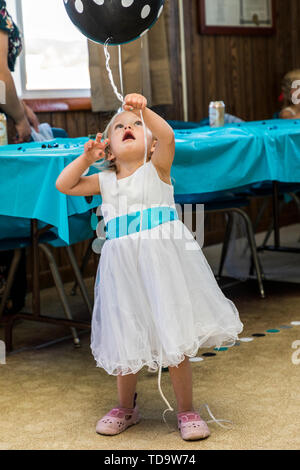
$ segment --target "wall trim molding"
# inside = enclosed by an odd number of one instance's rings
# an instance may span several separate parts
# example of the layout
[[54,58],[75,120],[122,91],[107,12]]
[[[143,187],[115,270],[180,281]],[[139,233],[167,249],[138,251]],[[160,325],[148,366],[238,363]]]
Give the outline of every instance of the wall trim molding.
[[91,111],[91,99],[86,97],[80,98],[71,98],[37,99],[26,99],[22,100],[36,113],[51,112],[57,112],[80,111]]

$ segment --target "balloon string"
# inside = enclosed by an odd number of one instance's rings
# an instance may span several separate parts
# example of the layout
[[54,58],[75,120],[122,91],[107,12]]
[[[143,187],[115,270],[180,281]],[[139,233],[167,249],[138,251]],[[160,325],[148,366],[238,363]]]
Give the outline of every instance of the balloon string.
[[[147,139],[146,128],[145,123],[143,118],[142,109],[140,113],[143,126],[144,136],[144,143],[145,147],[144,158],[143,179],[142,190],[141,216],[137,253],[137,270],[138,268],[138,263],[140,248],[140,242],[142,226],[143,216],[144,193],[145,179],[145,167],[147,156]],[[119,93],[114,81],[112,72],[110,66],[110,55],[108,51],[108,47],[110,39],[109,38],[105,41],[104,48],[104,52],[106,59],[106,67],[111,85],[116,96],[119,101],[124,105],[124,99],[123,95],[124,94]],[[122,65],[121,46],[119,46],[119,64],[120,80],[122,89],[122,93],[123,93]],[[120,107],[119,112],[123,109]]]
[[[119,93],[114,81],[111,69],[109,64],[110,60],[110,55],[108,51],[108,46],[110,39],[108,38],[105,43],[104,46],[104,52],[106,59],[106,67],[111,85],[116,96],[119,101],[123,104],[124,102],[124,97]],[[119,55],[119,59],[120,61],[120,57]]]
[[145,190],[145,167],[147,156],[147,142],[146,127],[144,122],[142,110],[140,111],[141,119],[143,124],[144,136],[144,141],[145,149],[144,156],[143,173],[142,194],[141,211],[140,225],[138,242],[137,255],[137,260],[136,258],[137,266],[137,270],[139,269],[138,264],[140,249],[141,232],[142,228],[143,216],[144,196]]
[[233,424],[233,422],[229,420],[223,419],[216,419],[212,413],[208,405],[209,404],[203,403],[199,408],[199,413],[200,413],[201,408],[205,407],[209,415],[212,419],[211,420],[207,420],[206,423],[211,423],[213,422],[217,424],[221,427],[227,429],[230,427],[221,424],[221,422],[226,422],[232,424]]
[[124,97],[123,77],[122,64],[122,56],[121,45],[118,45],[119,61],[119,70],[120,80],[121,92]]
[[160,347],[160,358],[158,366],[159,366],[158,377],[158,388],[161,396],[168,407],[169,408],[165,409],[162,415],[164,423],[165,423],[171,432],[175,430],[171,427],[169,425],[165,417],[165,414],[168,412],[174,412],[174,410],[164,395],[161,388],[161,383],[162,363],[162,344]]
[[[146,128],[143,117],[142,111],[141,109],[140,113],[143,126],[144,136],[144,146],[145,150],[144,154],[144,158],[143,179],[142,194],[141,215],[140,226],[138,243],[137,254],[137,270],[139,269],[138,267],[138,263],[140,250],[140,246],[141,234],[143,218],[143,207],[144,203],[145,183],[145,167],[147,156],[147,141]],[[143,38],[141,38],[141,51],[143,47]],[[141,55],[141,59],[142,61],[142,57]]]

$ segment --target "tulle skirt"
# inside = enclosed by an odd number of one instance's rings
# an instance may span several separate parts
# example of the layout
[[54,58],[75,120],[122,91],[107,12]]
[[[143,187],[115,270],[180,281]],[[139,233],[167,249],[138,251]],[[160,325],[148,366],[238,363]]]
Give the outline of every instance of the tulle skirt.
[[224,296],[200,247],[189,230],[180,220],[164,223],[153,229],[106,241],[102,249],[94,290],[95,295],[92,322],[91,349],[98,367],[104,368],[108,374],[112,375],[137,373],[143,366],[148,366],[149,371],[156,372],[158,367],[177,366],[188,356],[192,357],[196,355],[199,348],[230,346],[234,344],[243,328],[238,311],[233,302]]

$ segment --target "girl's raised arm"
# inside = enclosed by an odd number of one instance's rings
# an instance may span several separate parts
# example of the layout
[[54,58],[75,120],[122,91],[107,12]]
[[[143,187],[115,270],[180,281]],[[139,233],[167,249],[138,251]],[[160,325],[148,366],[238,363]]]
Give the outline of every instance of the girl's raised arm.
[[173,129],[166,121],[153,111],[147,107],[147,101],[144,96],[137,94],[130,94],[125,96],[125,103],[122,108],[127,111],[131,111],[140,116],[140,111],[142,111],[145,124],[151,131],[153,135],[157,140],[154,152],[151,157],[153,164],[160,169],[163,174],[168,175],[170,174],[170,170],[174,159],[175,151],[175,137]]

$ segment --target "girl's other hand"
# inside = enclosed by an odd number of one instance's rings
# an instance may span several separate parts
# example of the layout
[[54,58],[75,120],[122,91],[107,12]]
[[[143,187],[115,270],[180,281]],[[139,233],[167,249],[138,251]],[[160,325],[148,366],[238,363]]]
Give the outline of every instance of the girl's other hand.
[[109,144],[110,140],[106,139],[105,141],[101,142],[102,137],[102,133],[98,133],[95,140],[96,141],[90,140],[84,145],[84,154],[90,165],[96,161],[97,161],[105,156],[105,149]]
[[124,111],[134,111],[132,112],[141,110],[143,111],[147,106],[147,100],[143,95],[137,94],[129,94],[125,96],[123,107]]

